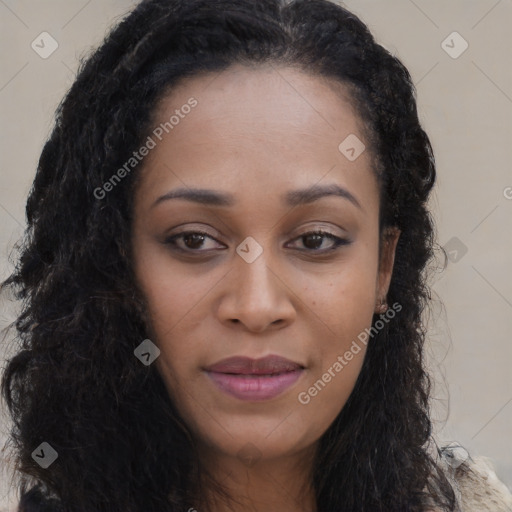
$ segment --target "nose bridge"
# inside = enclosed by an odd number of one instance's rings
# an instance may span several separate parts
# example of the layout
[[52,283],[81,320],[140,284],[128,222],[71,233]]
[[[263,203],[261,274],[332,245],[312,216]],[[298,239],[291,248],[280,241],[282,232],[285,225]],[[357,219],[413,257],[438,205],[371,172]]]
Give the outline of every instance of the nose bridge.
[[283,321],[289,322],[294,316],[294,309],[278,276],[278,264],[270,250],[264,249],[260,244],[256,245],[254,240],[246,240],[237,247],[237,254],[235,254],[227,292],[223,296],[219,311],[221,321],[226,321],[244,324],[247,329],[254,331],[262,331],[272,324],[283,324]]
[[[241,298],[256,300],[271,300],[275,296],[273,289],[277,287],[276,278],[271,269],[272,265],[270,249],[264,250],[254,246],[254,242],[248,241],[239,245],[235,262],[235,266],[234,270],[236,287],[240,293]],[[245,257],[250,254],[250,258]]]

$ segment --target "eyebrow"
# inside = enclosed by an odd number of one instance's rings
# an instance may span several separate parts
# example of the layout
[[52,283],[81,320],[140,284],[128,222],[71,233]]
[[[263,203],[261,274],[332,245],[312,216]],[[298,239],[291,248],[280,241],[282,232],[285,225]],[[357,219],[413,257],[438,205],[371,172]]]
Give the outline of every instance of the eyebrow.
[[[290,207],[294,207],[311,203],[325,197],[332,196],[340,197],[349,201],[361,210],[363,209],[360,203],[353,194],[346,189],[336,184],[330,184],[328,185],[315,185],[306,188],[289,191],[282,196],[283,202]],[[233,194],[223,193],[209,189],[187,188],[178,188],[168,192],[157,199],[150,208],[152,208],[165,201],[173,199],[181,199],[208,206],[233,206],[236,202]]]

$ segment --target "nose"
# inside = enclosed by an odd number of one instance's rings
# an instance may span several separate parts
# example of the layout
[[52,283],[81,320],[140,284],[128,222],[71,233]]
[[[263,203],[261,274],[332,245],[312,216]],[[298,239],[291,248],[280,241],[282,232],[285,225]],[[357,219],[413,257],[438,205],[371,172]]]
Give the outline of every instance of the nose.
[[225,285],[217,312],[219,320],[224,324],[229,324],[232,328],[233,324],[240,324],[250,331],[256,333],[283,328],[294,321],[296,314],[296,310],[293,303],[293,292],[284,281],[277,266],[267,259],[265,251],[251,264],[235,254],[232,270],[226,275]]

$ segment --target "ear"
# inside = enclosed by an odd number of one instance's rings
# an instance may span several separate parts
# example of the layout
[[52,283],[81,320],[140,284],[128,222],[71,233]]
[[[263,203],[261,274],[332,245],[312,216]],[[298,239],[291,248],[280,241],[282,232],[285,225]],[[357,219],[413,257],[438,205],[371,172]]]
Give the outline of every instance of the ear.
[[394,263],[396,248],[401,232],[397,227],[389,227],[384,230],[381,237],[380,254],[379,265],[376,288],[376,313],[380,313],[379,308],[381,301],[386,301],[386,297],[389,289]]

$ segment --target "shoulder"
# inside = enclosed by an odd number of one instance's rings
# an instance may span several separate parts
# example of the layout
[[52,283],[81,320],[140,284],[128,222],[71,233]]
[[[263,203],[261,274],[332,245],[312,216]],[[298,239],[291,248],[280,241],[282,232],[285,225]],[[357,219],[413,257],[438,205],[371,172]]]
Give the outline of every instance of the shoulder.
[[512,494],[505,484],[499,480],[490,459],[483,457],[471,457],[465,449],[455,442],[440,449],[438,461],[439,465],[446,475],[450,482],[456,495],[460,512],[512,512]]

